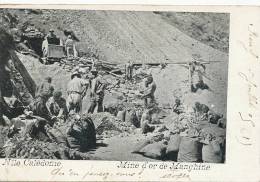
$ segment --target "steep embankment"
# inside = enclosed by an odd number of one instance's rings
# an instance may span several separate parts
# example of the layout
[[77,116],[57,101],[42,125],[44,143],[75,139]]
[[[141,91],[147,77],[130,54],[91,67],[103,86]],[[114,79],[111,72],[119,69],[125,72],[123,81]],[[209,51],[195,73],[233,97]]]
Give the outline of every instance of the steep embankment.
[[[160,103],[171,103],[173,99],[173,95],[181,95],[186,104],[191,104],[197,100],[213,107],[218,111],[225,114],[226,102],[227,70],[228,56],[227,54],[204,44],[190,37],[164,20],[160,15],[149,12],[90,11],[44,10],[42,14],[30,14],[25,16],[24,12],[20,11],[15,12],[19,14],[20,20],[19,25],[23,24],[21,20],[26,20],[33,23],[36,27],[40,27],[46,31],[50,28],[54,28],[61,38],[63,35],[62,30],[67,29],[73,30],[80,40],[77,46],[85,51],[94,50],[101,58],[112,62],[123,63],[129,60],[137,62],[183,62],[192,60],[192,54],[196,54],[207,61],[223,61],[219,63],[208,64],[206,69],[209,79],[204,79],[213,91],[200,91],[195,94],[189,92],[188,81],[188,72],[186,68],[178,65],[168,67],[164,70],[160,71],[156,69],[152,70],[157,86],[156,97]],[[26,56],[20,55],[21,59],[29,71],[37,84],[46,76],[52,76],[55,87],[65,92],[66,84],[70,78],[70,74],[57,65],[41,65],[36,59]]]
[[[176,21],[179,19],[185,20],[185,24],[192,24],[192,21],[203,23],[209,27],[207,22],[202,16],[201,21],[195,21],[194,14],[174,14],[179,16],[171,17],[167,19],[160,14],[156,14],[152,12],[134,12],[112,11],[82,11],[60,10],[43,10],[37,14],[31,13],[27,14],[22,10],[10,10],[10,12],[17,15],[18,21],[17,28],[21,29],[24,25],[29,26],[34,26],[46,33],[49,28],[53,28],[60,37],[64,39],[63,30],[68,29],[73,30],[80,40],[78,44],[78,48],[85,52],[93,52],[101,58],[111,62],[123,63],[132,60],[136,62],[183,62],[192,60],[192,54],[197,54],[207,61],[223,61],[219,63],[214,63],[207,65],[207,74],[210,79],[204,79],[213,91],[201,91],[195,94],[189,93],[188,80],[188,72],[186,68],[177,65],[168,67],[160,72],[156,69],[152,70],[157,86],[156,96],[160,104],[164,104],[171,103],[174,95],[182,96],[184,102],[190,105],[190,102],[200,101],[208,105],[213,105],[220,113],[225,113],[226,100],[227,70],[228,55],[222,52],[200,42],[192,38],[179,30],[183,28],[190,32],[187,27],[175,27]],[[53,76],[53,83],[58,90],[62,90],[64,95],[66,95],[66,85],[70,78],[70,74],[57,65],[43,65],[30,56],[18,55],[37,84],[41,82],[45,76]],[[213,28],[207,28],[203,33],[208,34],[214,34],[214,26],[210,26]],[[173,19],[175,22],[168,22]],[[213,29],[211,33],[208,29]]]
[[228,53],[229,47],[229,14],[225,13],[217,13],[199,12],[195,12],[191,13],[187,12],[153,12],[158,14],[167,22],[193,38],[206,44],[214,48]]
[[191,54],[198,54],[207,61],[227,61],[227,54],[212,48],[188,36],[167,22],[161,15],[150,12],[108,11],[83,11],[61,10],[43,10],[41,14],[25,14],[24,11],[12,10],[19,18],[19,26],[21,27],[25,24],[32,24],[46,33],[52,27],[60,37],[64,37],[63,30],[68,29],[73,30],[80,40],[78,47],[81,50],[86,52],[91,51],[99,55],[100,58],[111,62],[121,63],[130,60],[137,62],[176,62],[191,61]]

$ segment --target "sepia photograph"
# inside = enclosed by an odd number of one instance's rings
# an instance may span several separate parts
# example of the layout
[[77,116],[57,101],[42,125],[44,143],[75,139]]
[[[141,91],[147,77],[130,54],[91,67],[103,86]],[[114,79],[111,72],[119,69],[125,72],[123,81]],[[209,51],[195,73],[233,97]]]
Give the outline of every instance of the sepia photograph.
[[226,163],[226,141],[228,74],[230,25],[230,14],[215,12],[140,11],[49,9],[17,9],[1,8],[0,14],[0,158],[27,159],[130,161],[170,161],[194,163]]

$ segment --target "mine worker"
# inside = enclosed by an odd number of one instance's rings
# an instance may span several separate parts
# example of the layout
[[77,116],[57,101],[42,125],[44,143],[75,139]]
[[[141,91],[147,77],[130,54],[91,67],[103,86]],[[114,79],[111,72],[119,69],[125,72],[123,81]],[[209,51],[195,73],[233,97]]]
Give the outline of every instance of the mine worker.
[[86,77],[89,72],[89,68],[84,65],[84,64],[81,63],[77,66],[79,66],[78,71],[81,75],[82,77]]
[[66,53],[68,57],[72,57],[75,56],[75,51],[74,53],[75,47],[74,40],[73,40],[71,35],[68,35],[68,37],[66,41],[65,42],[65,47]]
[[48,98],[52,97],[54,89],[53,85],[52,84],[52,78],[48,76],[49,77],[46,77],[42,83],[36,88],[36,97],[42,94],[43,93],[47,93],[48,97],[47,99],[50,99]]
[[200,102],[195,102],[194,107],[194,111],[197,117],[201,120],[208,120],[208,116],[209,108],[207,105],[199,103]]
[[176,98],[175,101],[175,103],[173,107],[173,112],[177,113],[178,114],[184,113],[184,106],[182,104],[180,99],[178,98]]
[[14,118],[22,114],[23,114],[24,110],[27,107],[25,106],[24,106],[20,100],[14,95],[10,96],[12,97],[4,97],[4,101],[6,104],[6,109],[10,112],[6,112],[5,114],[9,119]]
[[69,82],[67,86],[67,92],[68,96],[67,101],[67,106],[68,112],[72,111],[72,110],[76,113],[80,113],[82,110],[82,100],[84,97],[88,88],[89,83],[88,80],[86,80],[82,79],[80,73],[76,71],[77,72],[73,72],[71,76],[71,80]]
[[97,107],[97,112],[103,112],[103,103],[105,86],[107,86],[103,83],[102,83],[101,79],[98,75],[98,71],[95,68],[91,70],[91,74],[93,75],[93,78],[92,78],[90,83],[91,87],[90,94],[91,104],[88,110],[88,113],[92,113],[94,112],[96,107]]
[[49,93],[45,92],[43,92],[29,105],[29,109],[34,113],[32,114],[40,117],[48,121],[50,125],[53,125],[52,121],[56,118],[50,114],[48,108],[47,110],[46,102],[48,101],[49,97]]
[[59,37],[56,36],[53,29],[50,29],[49,32],[49,34],[47,34],[46,38],[48,42],[48,44],[60,45],[60,41]]
[[125,67],[126,76],[126,80],[131,80],[133,75],[133,63],[130,61],[129,60]]
[[144,84],[145,90],[144,89],[142,98],[144,99],[144,104],[146,108],[148,104],[151,104],[155,103],[155,98],[154,94],[156,90],[156,85],[154,81],[153,82],[153,78],[151,74],[150,76],[149,76],[144,80]]
[[53,94],[53,96],[49,98],[49,99],[46,104],[48,110],[51,115],[61,119],[66,119],[67,113],[66,101],[62,96],[62,92],[60,91],[55,91]]
[[[203,77],[205,73],[206,69],[205,65],[200,61],[202,61],[204,60],[200,60],[198,61],[193,61],[189,64],[190,74],[191,90],[192,92],[196,92],[199,88],[204,89],[208,89],[208,87],[204,82]],[[194,76],[196,72],[198,77],[198,78],[197,82],[194,87]]]

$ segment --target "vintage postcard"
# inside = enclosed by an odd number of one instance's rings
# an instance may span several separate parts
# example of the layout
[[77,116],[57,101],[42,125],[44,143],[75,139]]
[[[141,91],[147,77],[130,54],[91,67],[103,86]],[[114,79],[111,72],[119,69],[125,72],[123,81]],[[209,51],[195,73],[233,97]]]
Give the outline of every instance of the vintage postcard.
[[0,181],[260,181],[260,175],[259,116],[260,54],[260,7],[242,6],[113,6],[91,5],[87,6],[65,5],[0,5],[0,166]]

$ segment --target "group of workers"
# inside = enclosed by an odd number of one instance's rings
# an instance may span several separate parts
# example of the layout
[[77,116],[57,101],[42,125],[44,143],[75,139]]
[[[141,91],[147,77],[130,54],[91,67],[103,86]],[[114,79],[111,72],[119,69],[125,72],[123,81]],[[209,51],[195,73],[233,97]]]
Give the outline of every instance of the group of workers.
[[69,57],[77,57],[77,52],[74,40],[73,41],[72,35],[69,34],[66,38],[65,42],[63,43],[59,37],[55,34],[53,29],[50,29],[49,32],[45,38],[45,39],[42,44],[42,47],[43,57],[47,57],[49,49],[48,50],[48,45],[57,45],[64,46],[65,52],[68,58]]
[[[45,102],[48,112],[45,112],[46,109],[39,109],[39,112],[44,112],[38,115],[43,115],[43,113],[50,113],[57,116],[66,116],[70,112],[77,113],[81,114],[82,110],[82,101],[86,94],[89,87],[90,87],[90,105],[87,113],[93,113],[97,108],[97,112],[103,112],[103,101],[105,94],[106,83],[102,79],[99,75],[97,70],[94,68],[90,70],[91,74],[87,79],[86,75],[82,74],[78,69],[75,69],[71,75],[71,79],[67,85],[67,92],[68,96],[65,102],[63,98],[62,99],[62,95],[61,91],[54,91],[54,88],[51,83],[52,79],[49,77],[46,78],[45,81],[38,86],[36,92],[36,103],[39,99],[39,102]],[[141,92],[145,107],[155,102],[155,96],[154,94],[156,89],[156,85],[151,74],[148,77],[144,79],[144,88]]]
[[[103,102],[105,94],[105,90],[107,85],[100,76],[95,66],[92,66],[91,75],[87,73],[83,73],[78,69],[74,70],[71,75],[71,79],[67,85],[67,99],[64,99],[61,91],[56,91],[52,84],[52,79],[48,77],[37,87],[35,96],[36,97],[30,107],[34,115],[39,116],[49,121],[52,121],[56,119],[61,119],[63,120],[67,118],[68,114],[72,112],[81,115],[82,113],[82,103],[83,99],[86,95],[88,88],[90,88],[90,95],[89,97],[90,105],[87,111],[89,113],[93,113],[97,108],[97,112],[103,112]],[[144,107],[146,108],[156,103],[155,99],[156,83],[155,83],[152,75],[148,73],[148,76],[144,80],[143,89],[140,91],[141,97],[144,101]],[[202,75],[205,71],[205,67],[203,64],[199,64],[199,62],[192,62],[189,66],[191,81],[192,92],[196,89],[193,84],[193,76],[195,72],[198,72],[200,85],[196,85],[197,87],[204,84]],[[51,29],[45,39],[47,44],[62,45],[60,38],[56,36],[53,29]],[[71,35],[68,35],[64,45],[66,52],[68,56],[72,56],[75,45],[74,41]],[[125,79],[129,81],[133,80],[133,74],[134,64],[130,60],[125,66]],[[173,109],[177,114],[183,112],[180,105],[180,100],[177,99]],[[47,50],[43,48],[44,55],[46,56]]]
[[66,119],[69,113],[82,114],[82,101],[86,94],[88,87],[90,87],[90,106],[87,113],[93,113],[97,107],[97,112],[103,112],[103,104],[104,92],[106,84],[102,82],[100,77],[98,76],[98,72],[96,69],[92,69],[91,72],[90,79],[83,78],[81,77],[85,76],[76,69],[71,75],[71,79],[67,85],[67,92],[68,96],[66,100],[62,97],[62,91],[56,91],[53,86],[51,77],[47,77],[36,89],[36,97],[34,101],[31,105],[31,109],[35,115],[39,116],[49,121],[53,121],[55,119]]

